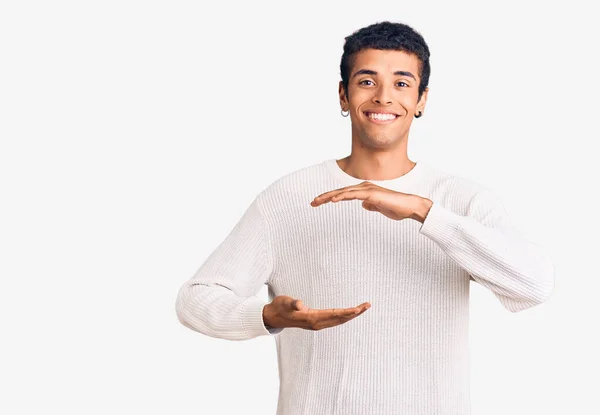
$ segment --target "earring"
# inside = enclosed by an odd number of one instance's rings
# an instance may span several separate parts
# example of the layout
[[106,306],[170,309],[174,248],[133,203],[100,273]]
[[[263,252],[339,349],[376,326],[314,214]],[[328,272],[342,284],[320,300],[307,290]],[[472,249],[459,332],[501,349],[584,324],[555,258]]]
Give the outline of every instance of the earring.
[[349,111],[345,111],[347,112],[344,114],[344,110],[342,108],[341,113],[341,115],[344,117],[348,117],[349,113]]
[[423,113],[421,112],[423,111],[419,111],[418,114],[415,114],[415,118],[417,118],[421,117]]

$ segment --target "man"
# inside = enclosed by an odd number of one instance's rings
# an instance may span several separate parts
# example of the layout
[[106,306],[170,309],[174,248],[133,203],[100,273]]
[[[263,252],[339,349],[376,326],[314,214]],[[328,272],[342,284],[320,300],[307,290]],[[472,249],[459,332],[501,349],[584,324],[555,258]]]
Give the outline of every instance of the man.
[[[342,59],[339,92],[342,115],[350,117],[352,128],[352,154],[340,160],[333,159],[295,171],[275,181],[258,195],[233,230],[178,293],[176,308],[179,321],[188,328],[213,337],[238,341],[264,335],[274,336],[279,357],[280,389],[277,413],[287,415],[470,414],[468,337],[469,291],[471,279],[489,289],[505,308],[515,313],[546,301],[554,289],[554,269],[550,258],[540,248],[522,238],[512,226],[500,201],[487,187],[407,158],[407,141],[412,120],[424,115],[430,70],[428,46],[421,35],[405,24],[382,22],[361,29],[346,38]],[[270,302],[266,304],[255,295],[267,283]]]

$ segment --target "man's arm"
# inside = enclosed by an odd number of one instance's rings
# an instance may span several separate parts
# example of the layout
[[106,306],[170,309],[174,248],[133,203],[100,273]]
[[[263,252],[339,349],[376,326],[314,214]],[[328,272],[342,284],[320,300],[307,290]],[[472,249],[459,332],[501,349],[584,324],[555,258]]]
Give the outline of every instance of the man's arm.
[[266,224],[260,210],[258,196],[247,209],[243,216],[223,242],[214,250],[193,276],[180,287],[176,302],[176,313],[181,324],[193,330],[212,337],[233,340],[246,340],[262,335],[276,335],[284,328],[266,328],[263,319],[263,308],[267,303],[255,296],[268,280],[273,269],[273,265]]
[[503,205],[491,191],[485,189],[475,196],[470,205],[466,216],[459,215],[434,202],[424,200],[422,212],[416,213],[415,218],[421,217],[422,225],[419,232],[435,241],[449,256],[469,273],[472,279],[493,292],[498,298],[505,308],[512,312],[517,312],[544,302],[549,298],[554,288],[554,266],[548,255],[538,246],[525,239],[519,233],[511,224]]

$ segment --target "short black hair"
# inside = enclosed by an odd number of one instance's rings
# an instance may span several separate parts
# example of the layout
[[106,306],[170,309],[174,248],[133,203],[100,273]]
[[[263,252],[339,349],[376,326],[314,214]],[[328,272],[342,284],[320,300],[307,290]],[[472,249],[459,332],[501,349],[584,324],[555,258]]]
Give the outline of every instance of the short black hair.
[[429,60],[430,54],[429,48],[422,35],[406,24],[383,21],[361,28],[345,38],[345,42],[340,65],[340,71],[343,87],[347,97],[350,71],[354,63],[354,58],[355,54],[365,49],[394,50],[402,51],[416,55],[420,62],[419,75],[420,81],[418,93],[419,101],[425,89],[428,85],[430,73],[430,64]]

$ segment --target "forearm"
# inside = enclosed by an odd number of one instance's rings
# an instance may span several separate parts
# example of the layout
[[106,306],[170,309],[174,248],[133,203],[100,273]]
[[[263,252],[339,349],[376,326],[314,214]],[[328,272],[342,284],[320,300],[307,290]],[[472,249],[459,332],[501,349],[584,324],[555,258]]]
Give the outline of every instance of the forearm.
[[265,302],[255,296],[268,281],[273,269],[273,261],[267,238],[266,224],[262,216],[256,199],[249,207],[227,237],[210,255],[190,279],[182,285],[177,296],[176,309],[178,319],[186,327],[209,336],[232,340],[245,340],[262,335],[277,334],[264,326],[262,312]]
[[[523,238],[513,229],[489,227],[472,217],[458,215],[435,203],[431,203],[419,232],[433,240],[457,263],[479,282],[494,292],[506,308],[512,311],[518,311],[543,302],[549,298],[554,286],[554,267],[548,255],[539,247]],[[428,203],[424,202],[421,214],[427,209]]]
[[224,287],[216,284],[190,282],[181,287],[176,303],[176,311],[179,321],[185,326],[193,330],[212,337],[230,340],[247,340],[258,336],[271,334],[264,325],[262,312],[265,302],[255,296],[241,297]]

